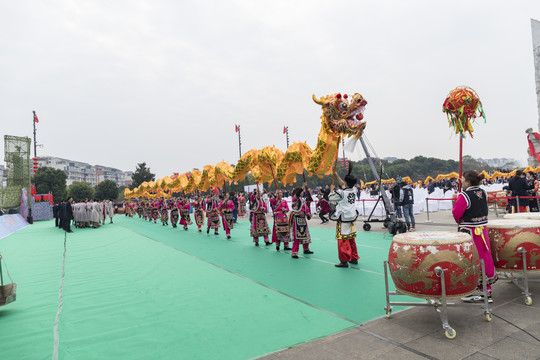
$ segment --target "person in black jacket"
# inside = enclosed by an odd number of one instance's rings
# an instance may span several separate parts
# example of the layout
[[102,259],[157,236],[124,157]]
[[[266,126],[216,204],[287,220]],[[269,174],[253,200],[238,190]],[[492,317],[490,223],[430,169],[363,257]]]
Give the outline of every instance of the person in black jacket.
[[70,233],[74,232],[70,229],[70,222],[73,218],[73,212],[71,204],[72,200],[71,196],[64,204],[63,211],[63,228],[66,232]]
[[53,216],[55,219],[55,227],[59,227],[59,207],[58,203],[55,203],[53,206]]
[[528,196],[529,185],[528,185],[526,180],[523,176],[523,172],[521,170],[517,170],[515,176],[509,180],[508,188],[511,192],[511,197],[519,197],[519,209],[517,209],[518,205],[517,199],[510,199],[510,203],[514,208],[516,212],[528,212],[527,207],[529,204],[529,199],[520,198]]
[[65,219],[64,221],[66,210],[66,199],[62,199],[59,205],[58,212],[59,223],[58,227],[62,229],[64,229],[64,225]]

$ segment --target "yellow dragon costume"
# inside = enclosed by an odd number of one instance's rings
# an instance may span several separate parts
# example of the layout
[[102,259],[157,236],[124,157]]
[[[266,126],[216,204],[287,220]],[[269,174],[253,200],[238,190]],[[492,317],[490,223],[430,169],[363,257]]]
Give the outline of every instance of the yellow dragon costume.
[[363,114],[367,102],[362,95],[356,93],[350,97],[346,94],[337,93],[319,98],[313,97],[314,102],[322,107],[321,127],[314,151],[304,142],[294,142],[284,153],[273,146],[268,146],[258,150],[253,149],[243,154],[235,167],[223,161],[215,165],[207,165],[203,167],[203,171],[195,170],[171,177],[167,176],[154,182],[145,182],[133,190],[125,189],[124,198],[141,197],[151,198],[160,197],[168,197],[173,192],[181,192],[190,193],[196,190],[205,191],[209,189],[222,188],[225,183],[242,181],[250,171],[257,183],[277,181],[286,185],[294,183],[297,174],[302,174],[305,169],[310,175],[314,174],[319,176],[331,174],[333,165],[338,155],[338,150],[342,137],[360,137],[366,125]]

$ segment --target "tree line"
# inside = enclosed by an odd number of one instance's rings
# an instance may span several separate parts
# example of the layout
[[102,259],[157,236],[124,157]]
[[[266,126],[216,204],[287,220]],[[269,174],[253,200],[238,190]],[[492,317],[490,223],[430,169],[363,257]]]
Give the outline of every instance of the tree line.
[[[74,182],[68,187],[66,183],[67,176],[64,171],[47,167],[40,167],[32,179],[38,194],[53,192],[55,201],[72,196],[76,202],[86,198],[100,200],[109,199],[113,201],[123,199],[124,187],[119,187],[114,181],[106,180],[93,187],[87,182]],[[392,162],[382,159],[373,158],[377,170],[382,179],[388,179],[409,176],[413,181],[422,180],[429,176],[434,178],[439,174],[444,174],[458,171],[459,167],[458,161],[452,160],[444,160],[432,157],[417,156],[409,160],[399,159]],[[291,190],[303,183],[305,177],[308,187],[313,188],[332,184],[333,179],[332,174],[320,177],[315,175],[309,177],[307,173],[303,176],[297,175],[295,184],[291,186],[285,186],[278,184],[278,188]],[[467,154],[463,159],[463,170],[492,171],[498,171],[507,172],[515,168],[517,164],[511,163],[507,164],[502,168],[491,167],[481,163]],[[145,162],[138,163],[132,177],[131,189],[135,188],[144,182],[155,181],[155,176]],[[374,175],[366,159],[361,160],[353,163],[353,175],[365,182],[375,181]],[[244,186],[256,184],[253,178],[249,173],[244,180],[234,184],[226,185],[226,189],[221,190],[240,192],[244,190]],[[336,169],[338,174],[343,178],[349,169],[342,167],[342,162],[338,161]],[[266,189],[275,189],[275,184],[263,184]]]

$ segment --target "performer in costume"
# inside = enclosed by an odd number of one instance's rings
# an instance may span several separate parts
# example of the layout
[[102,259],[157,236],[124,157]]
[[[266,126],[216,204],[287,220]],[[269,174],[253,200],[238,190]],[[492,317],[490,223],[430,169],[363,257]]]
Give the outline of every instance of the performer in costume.
[[201,228],[204,224],[204,200],[202,197],[198,196],[193,204],[194,210],[194,215],[195,221],[198,227],[199,232],[203,231],[202,230]]
[[170,204],[171,214],[171,223],[173,228],[176,228],[179,218],[179,214],[178,205],[176,199],[173,199]]
[[271,244],[268,237],[269,231],[268,224],[266,218],[267,207],[264,201],[262,201],[259,191],[256,190],[250,195],[251,211],[250,215],[251,221],[250,237],[252,235],[255,246],[259,246],[259,236],[263,236],[265,241],[266,246]]
[[[484,179],[484,175],[479,174],[475,171],[464,171],[461,181],[462,183],[462,192],[459,194],[452,210],[453,217],[458,224],[458,231],[467,233],[471,235],[477,249],[480,259],[484,260],[485,269],[487,280],[488,302],[493,302],[491,294],[492,289],[491,285],[496,282],[498,276],[495,272],[494,262],[491,253],[490,242],[486,225],[488,222],[488,213],[487,196],[486,192],[479,187],[480,182]],[[461,299],[466,302],[484,302],[483,294],[471,294],[473,295]],[[481,275],[477,289],[479,290],[483,289]]]
[[336,207],[336,211],[331,215],[330,219],[336,222],[336,238],[338,242],[338,255],[340,262],[334,266],[339,267],[349,267],[348,263],[357,264],[359,258],[355,241],[356,233],[354,226],[354,222],[358,216],[356,208],[356,190],[355,186],[357,179],[351,174],[352,170],[352,163],[349,167],[349,172],[345,177],[345,181],[341,179],[338,174],[334,172],[335,177],[344,189],[342,190],[336,189],[332,183],[331,188],[331,192],[328,200],[337,202]]
[[245,213],[246,199],[243,193],[240,193],[238,197],[239,208],[238,209],[238,215],[241,216],[245,216]]
[[226,233],[227,239],[231,239],[230,232],[233,228],[234,220],[234,216],[233,212],[235,208],[234,201],[230,200],[230,196],[234,196],[234,192],[229,193],[231,194],[225,193],[224,198],[220,204],[220,211],[224,230]]
[[330,210],[330,208],[327,200],[323,195],[318,202],[317,207],[317,208],[321,222],[322,225],[330,220],[323,215],[325,215],[329,214]]
[[143,209],[141,201],[137,201],[137,213],[140,219],[142,217],[143,213]]
[[166,201],[163,201],[161,204],[161,221],[163,226],[168,226],[169,214],[168,209],[168,205]]
[[273,215],[274,219],[272,235],[272,242],[276,244],[276,250],[279,251],[280,249],[280,243],[283,242],[284,244],[284,250],[292,250],[289,246],[289,241],[290,239],[289,234],[290,230],[287,215],[289,208],[287,202],[282,197],[282,191],[277,189],[276,197],[270,199],[270,203],[273,211]]
[[308,225],[308,221],[311,217],[311,214],[308,203],[302,197],[305,191],[308,201],[312,198],[307,188],[307,186],[304,182],[304,189],[298,187],[293,190],[292,205],[292,210],[289,219],[290,230],[293,243],[291,256],[296,259],[298,258],[299,244],[302,243],[304,254],[310,254],[314,253],[309,249],[309,244],[311,241]]
[[152,219],[156,224],[157,220],[159,212],[159,202],[157,200],[153,203],[152,208]]
[[207,234],[209,234],[211,228],[213,228],[215,235],[219,235],[218,231],[220,223],[219,214],[219,202],[216,195],[214,195],[206,200],[206,207],[207,227]]
[[184,197],[181,204],[180,209],[181,217],[180,224],[184,226],[184,230],[188,230],[188,225],[191,225],[192,223],[189,212],[190,210],[190,203],[188,198]]

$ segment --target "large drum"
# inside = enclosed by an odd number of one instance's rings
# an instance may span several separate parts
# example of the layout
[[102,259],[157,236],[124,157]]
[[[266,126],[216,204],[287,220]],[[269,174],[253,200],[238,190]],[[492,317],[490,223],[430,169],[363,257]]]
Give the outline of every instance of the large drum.
[[476,289],[480,273],[480,260],[471,235],[458,232],[416,232],[400,234],[394,236],[390,249],[388,262],[391,275],[398,292],[423,299],[440,299],[442,295],[441,280],[435,272],[435,268],[439,266],[444,270],[446,294],[450,298],[458,298],[470,294]]
[[517,250],[521,248],[526,250],[527,271],[536,272],[540,269],[540,220],[520,219],[506,219],[502,220],[495,220],[489,221],[487,226],[490,240],[492,253],[496,269],[500,271],[511,272],[524,272],[522,254]]
[[487,203],[490,204],[494,204],[495,202],[495,198],[498,197],[497,195],[499,191],[487,191]]
[[496,194],[497,200],[496,198],[496,203],[498,207],[502,208],[506,208],[508,204],[508,201],[506,192],[502,191]]
[[540,220],[540,212],[523,212],[519,213],[514,213],[506,214],[502,217],[505,219],[523,219]]

